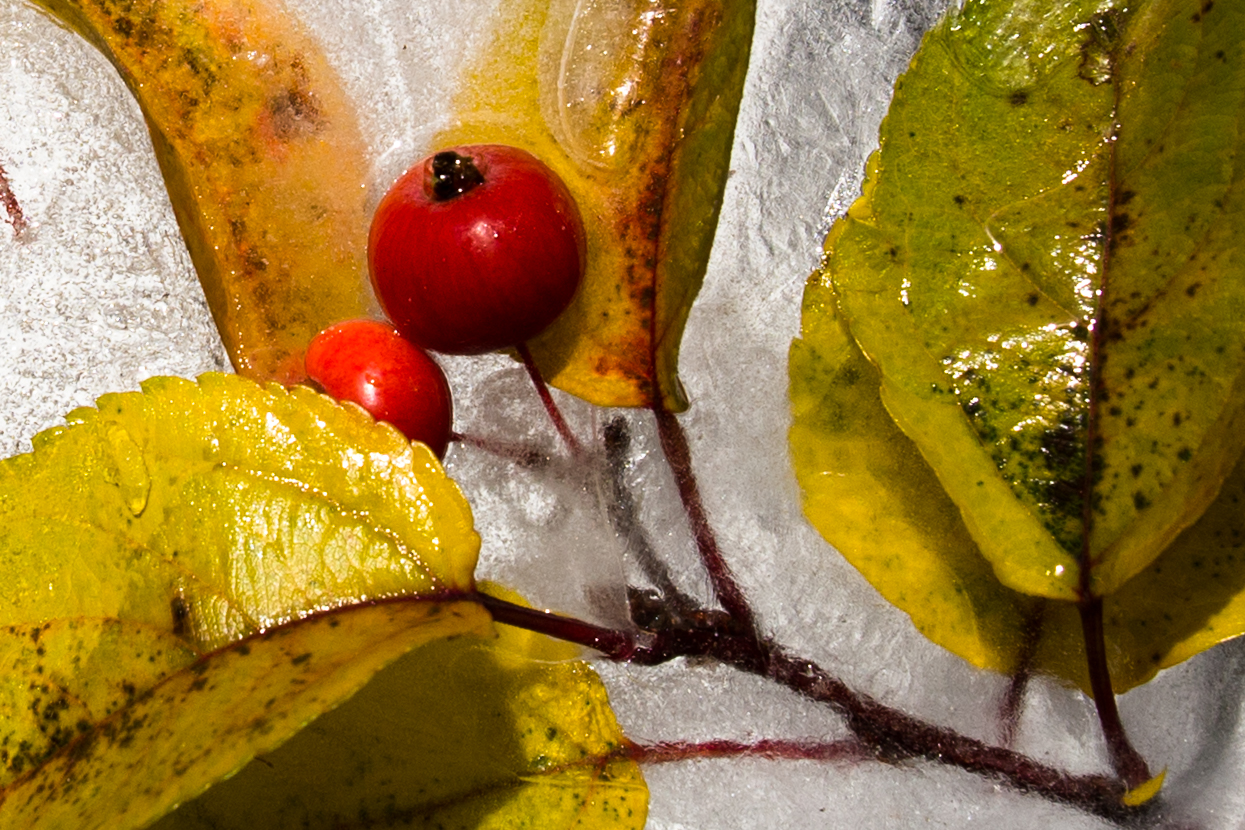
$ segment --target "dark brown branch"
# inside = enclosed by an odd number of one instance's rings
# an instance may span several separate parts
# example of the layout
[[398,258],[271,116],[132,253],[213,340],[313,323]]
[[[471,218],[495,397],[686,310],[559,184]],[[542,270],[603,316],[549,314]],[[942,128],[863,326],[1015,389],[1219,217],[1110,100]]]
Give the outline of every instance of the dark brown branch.
[[1000,707],[1000,730],[999,743],[1005,747],[1011,747],[1018,729],[1026,692],[1032,674],[1033,662],[1042,633],[1046,600],[1038,600],[1025,616],[1021,633],[1022,639],[1016,668],[1011,674],[1003,701]]
[[753,630],[736,630],[728,627],[657,631],[642,642],[631,633],[607,629],[562,616],[518,606],[484,595],[480,600],[498,621],[592,647],[613,659],[647,665],[660,663],[679,657],[710,657],[749,673],[760,675],[838,711],[862,746],[876,759],[892,763],[918,759],[947,764],[1118,822],[1141,816],[1145,808],[1129,809],[1120,801],[1125,791],[1120,781],[1108,776],[1073,776],[1008,749],[993,746],[921,720],[854,691],[810,661],[788,655],[771,643],[761,641]]
[[603,434],[610,496],[607,507],[607,514],[616,533],[625,540],[628,550],[634,555],[641,570],[656,589],[663,604],[678,613],[685,614],[694,610],[698,604],[676,586],[665,563],[660,558],[637,516],[635,501],[622,476],[630,449],[630,435],[626,419],[617,416],[606,423]]

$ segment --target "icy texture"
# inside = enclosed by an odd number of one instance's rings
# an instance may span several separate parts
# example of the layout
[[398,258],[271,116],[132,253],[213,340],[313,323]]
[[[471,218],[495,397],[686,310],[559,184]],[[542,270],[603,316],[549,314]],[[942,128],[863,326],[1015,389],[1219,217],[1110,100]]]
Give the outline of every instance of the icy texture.
[[[895,78],[942,7],[940,0],[762,0],[726,204],[704,291],[690,321],[681,368],[693,408],[683,417],[707,506],[727,557],[774,639],[887,703],[985,740],[995,740],[1003,680],[971,669],[924,639],[803,522],[787,456],[786,350],[799,325],[799,298],[830,221],[854,198]],[[157,373],[194,375],[225,360],[174,223],[138,111],[102,57],[18,0],[0,2],[0,158],[32,225],[22,239],[0,224],[0,451],[14,452],[67,409]],[[475,506],[485,541],[481,574],[518,587],[537,604],[611,623],[622,619],[624,580],[648,585],[644,567],[613,529],[607,511],[615,478],[630,490],[645,537],[687,593],[709,597],[650,417],[595,409],[558,394],[573,428],[591,444],[589,460],[575,464],[549,425],[521,367],[503,355],[447,361],[458,404],[458,428],[476,443],[452,447],[446,461]],[[654,829],[996,827],[1014,830],[1105,827],[1095,818],[932,764],[901,765],[722,760],[651,767]],[[356,100],[373,155],[373,201],[421,153],[442,121],[458,63],[484,40],[493,0],[300,0],[293,8],[321,37]],[[1245,728],[1240,721],[1245,650],[1235,644],[1213,650],[1121,699],[1121,709],[1137,746],[1156,769],[1170,767],[1165,793],[1170,816],[1206,827],[1235,827],[1245,821]],[[801,738],[835,740],[846,734],[838,717],[771,684],[711,665],[682,661],[659,668],[602,666],[625,728],[638,740]],[[1073,772],[1105,771],[1106,763],[1091,705],[1080,695],[1041,679],[1030,686],[1017,748]],[[628,425],[632,445],[624,464],[610,472],[598,439],[605,425],[620,416]]]
[[31,434],[60,422],[60,415],[107,392],[135,388],[142,379],[159,374],[191,375],[228,366],[174,219],[139,110],[111,66],[78,37],[58,28],[27,4],[6,0],[0,4],[0,53],[7,57],[0,69],[0,159],[29,224],[18,240],[9,225],[0,225],[0,356],[0,454],[29,450]]

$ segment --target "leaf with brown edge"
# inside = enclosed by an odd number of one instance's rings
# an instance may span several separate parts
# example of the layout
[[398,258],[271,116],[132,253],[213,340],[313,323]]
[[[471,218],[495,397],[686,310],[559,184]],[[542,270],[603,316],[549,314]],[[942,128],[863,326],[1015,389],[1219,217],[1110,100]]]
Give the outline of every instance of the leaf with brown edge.
[[117,69],[142,108],[175,213],[225,347],[236,371],[255,380],[291,383],[304,379],[303,354],[312,337],[325,326],[375,310],[366,266],[365,150],[352,106],[318,46],[277,4],[255,0],[142,0],[120,3],[109,0],[34,0],[39,5],[101,50]]
[[603,3],[592,0],[506,0],[499,13],[492,42],[466,74],[455,100],[456,124],[437,136],[438,147],[482,142],[522,146],[546,162],[566,181],[584,216],[588,239],[587,274],[576,300],[551,328],[529,344],[537,364],[550,383],[601,406],[687,406],[677,375],[677,355],[685,320],[703,279],[724,190],[736,118],[747,64],[755,10],[754,0],[694,0],[684,3]]
[[[67,416],[68,425],[35,436],[35,452],[0,462],[0,653],[7,682],[0,694],[0,826],[140,826],[282,740],[362,685],[377,669],[427,639],[488,628],[488,617],[476,604],[472,577],[479,543],[467,504],[429,450],[362,412],[304,388],[261,387],[235,375],[205,375],[196,383],[170,377],[149,381],[142,392],[109,395]],[[114,781],[131,799],[100,789],[91,804],[56,788],[86,776]],[[349,620],[369,619],[355,632],[337,612],[379,602]]]
[[495,640],[465,637],[437,642],[401,658],[335,711],[326,714],[285,744],[156,824],[156,830],[335,828],[353,826],[364,815],[376,826],[434,826],[444,828],[643,828],[648,794],[638,765],[627,757],[629,746],[611,712],[601,680],[571,645],[507,626],[498,626]]

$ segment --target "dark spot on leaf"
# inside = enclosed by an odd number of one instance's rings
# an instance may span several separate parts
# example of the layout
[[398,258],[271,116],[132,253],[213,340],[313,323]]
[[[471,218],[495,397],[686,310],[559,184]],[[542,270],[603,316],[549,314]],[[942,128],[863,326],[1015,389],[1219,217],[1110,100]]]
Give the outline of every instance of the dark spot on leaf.
[[170,607],[172,618],[172,631],[174,635],[180,638],[187,636],[189,632],[189,625],[191,610],[189,605],[180,593],[171,598]]
[[1035,292],[1032,292],[1025,296],[1025,300],[1029,306],[1036,306],[1040,299],[1039,294]]
[[190,691],[200,691],[206,686],[208,679],[206,674],[195,679],[190,686]]
[[1174,427],[1179,427],[1183,421],[1181,413],[1178,412],[1173,414],[1172,418],[1172,422]]
[[1192,452],[1189,448],[1185,447],[1180,450],[1177,454],[1178,459],[1185,462],[1189,461],[1192,457]]
[[292,658],[291,663],[293,665],[301,665],[307,662],[313,655],[309,652],[308,652]]
[[1130,190],[1124,190],[1117,195],[1115,201],[1116,205],[1121,206],[1127,205],[1135,196],[1135,192]]
[[1130,471],[1134,478],[1139,477],[1144,468],[1142,464],[1135,464],[1131,466]]
[[961,195],[957,195],[953,197],[954,203],[958,206],[964,205],[966,201],[965,197]]
[[1133,502],[1136,510],[1141,511],[1149,507],[1151,502],[1140,490],[1133,493]]
[[1008,101],[1013,106],[1022,106],[1028,103],[1029,99],[1029,93],[1024,90],[1016,90],[1010,94]]
[[273,133],[279,140],[286,141],[310,135],[320,130],[323,125],[323,120],[317,101],[312,93],[299,89],[289,89],[271,98],[268,102],[268,111],[271,116]]
[[1198,291],[1202,284],[1201,282],[1195,282],[1186,288],[1186,294],[1191,298],[1195,297]]

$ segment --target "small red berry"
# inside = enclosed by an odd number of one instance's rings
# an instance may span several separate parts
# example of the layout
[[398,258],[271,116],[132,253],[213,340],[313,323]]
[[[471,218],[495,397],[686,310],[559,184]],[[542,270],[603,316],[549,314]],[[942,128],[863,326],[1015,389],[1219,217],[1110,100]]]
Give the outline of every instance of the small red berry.
[[425,443],[440,459],[445,455],[452,427],[452,401],[449,385],[438,363],[424,351],[409,342],[389,323],[372,320],[352,320],[329,326],[312,340],[305,358],[307,375],[327,393],[338,400],[354,402],[370,413],[376,420],[389,422],[411,440]]
[[526,151],[501,145],[460,146],[428,156],[405,173],[383,198],[373,219],[369,239],[369,263],[373,285],[384,310],[407,339],[433,350],[456,354],[474,354],[520,345],[541,332],[569,305],[583,277],[585,254],[584,226],[573,197],[556,173]]

